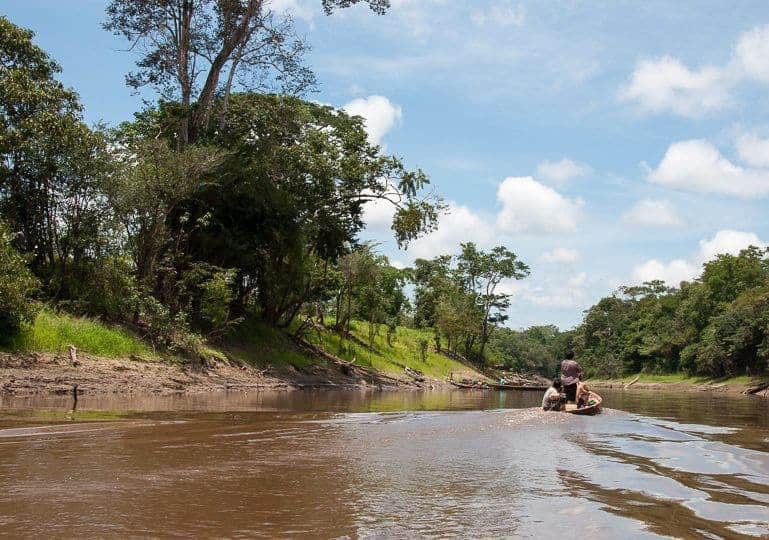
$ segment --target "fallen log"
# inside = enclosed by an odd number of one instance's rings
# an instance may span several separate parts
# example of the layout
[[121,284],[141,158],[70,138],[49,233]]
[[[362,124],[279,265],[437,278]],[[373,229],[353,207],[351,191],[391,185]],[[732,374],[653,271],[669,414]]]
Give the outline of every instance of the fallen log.
[[637,382],[638,382],[639,378],[637,375],[633,380],[624,385],[624,389],[628,389],[631,386]]
[[758,393],[764,390],[769,389],[769,381],[764,382],[758,385],[751,388],[746,389],[743,393],[745,395],[753,395]]

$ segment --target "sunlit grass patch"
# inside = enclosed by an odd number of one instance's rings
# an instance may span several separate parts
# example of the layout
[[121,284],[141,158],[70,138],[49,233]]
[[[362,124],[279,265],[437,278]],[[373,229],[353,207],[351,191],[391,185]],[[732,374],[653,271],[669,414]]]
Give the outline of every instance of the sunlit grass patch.
[[69,345],[73,345],[81,352],[99,356],[114,358],[136,356],[147,358],[155,356],[152,350],[137,338],[122,329],[109,327],[98,321],[82,317],[76,317],[61,313],[55,313],[49,310],[41,310],[33,324],[27,327],[2,348],[12,352],[39,352],[62,353],[67,351]]

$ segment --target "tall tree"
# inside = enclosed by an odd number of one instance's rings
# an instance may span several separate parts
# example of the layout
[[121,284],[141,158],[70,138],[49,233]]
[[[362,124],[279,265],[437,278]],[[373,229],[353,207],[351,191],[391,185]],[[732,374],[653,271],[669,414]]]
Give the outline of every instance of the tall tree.
[[[180,103],[178,133],[180,146],[193,141],[208,124],[216,97],[223,96],[225,105],[236,82],[245,90],[262,91],[275,84],[283,91],[300,93],[314,86],[314,76],[301,62],[309,47],[295,32],[290,17],[276,13],[268,0],[112,0],[107,7],[104,28],[126,39],[130,44],[129,49],[140,54],[136,71],[127,75],[127,84],[134,88],[151,85],[166,100]],[[376,13],[383,13],[389,6],[388,0],[322,0],[326,13],[358,3],[367,3]]]
[[66,274],[71,263],[77,264],[98,249],[98,234],[105,209],[99,191],[99,183],[110,172],[105,139],[82,123],[77,95],[55,79],[61,68],[41,49],[32,43],[33,33],[16,26],[0,16],[0,212],[14,232],[20,234],[18,243],[22,251],[32,254],[32,267],[36,273],[50,276],[55,269],[60,269],[59,284],[67,282],[61,275]]

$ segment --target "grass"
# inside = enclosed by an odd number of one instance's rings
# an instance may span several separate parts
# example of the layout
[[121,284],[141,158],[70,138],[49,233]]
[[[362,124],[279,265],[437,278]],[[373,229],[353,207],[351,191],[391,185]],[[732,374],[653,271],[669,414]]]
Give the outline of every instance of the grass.
[[622,382],[627,383],[638,377],[638,382],[645,383],[690,384],[706,384],[710,383],[715,384],[748,384],[754,379],[747,375],[731,377],[716,378],[700,376],[693,376],[682,373],[656,374],[640,373],[630,375],[626,375],[622,377]]
[[323,362],[319,359],[308,355],[298,349],[285,333],[270,327],[255,318],[241,322],[222,348],[232,357],[256,367],[263,367],[269,365],[292,365],[296,367],[304,367]]
[[6,345],[2,349],[11,352],[38,352],[63,353],[68,350],[69,345],[73,345],[81,352],[98,356],[115,358],[135,356],[150,358],[155,356],[151,349],[140,340],[122,329],[109,327],[95,320],[42,310],[35,319],[34,323],[26,328]]
[[[445,379],[453,372],[458,379],[463,376],[478,377],[477,373],[461,363],[433,351],[432,331],[398,327],[392,340],[392,345],[387,344],[385,327],[381,326],[370,347],[365,346],[328,330],[311,331],[307,337],[308,341],[332,354],[359,365],[394,374],[402,374],[406,366],[419,371],[432,378]],[[368,324],[354,320],[351,324],[351,334],[368,345]],[[420,353],[420,340],[427,340],[429,345],[424,361]]]
[[[363,344],[368,342],[368,324],[354,320],[351,324],[351,333],[357,339],[348,339],[328,329],[312,330],[306,337],[310,343],[332,354],[359,365],[402,377],[405,366],[420,371],[430,378],[446,379],[453,373],[456,378],[468,377],[475,378],[479,375],[467,366],[434,351],[431,331],[397,327],[391,345],[387,344],[385,327],[381,325],[370,347]],[[44,309],[38,315],[34,322],[8,344],[0,349],[11,352],[44,352],[60,354],[66,353],[70,344],[75,346],[80,352],[102,357],[125,358],[136,356],[144,358],[158,358],[149,346],[123,329],[108,326],[97,320],[73,316]],[[205,355],[223,359],[227,356],[256,367],[265,367],[269,365],[290,365],[301,368],[326,363],[324,359],[307,353],[298,347],[285,332],[268,326],[258,320],[245,320],[221,344],[205,346]],[[420,342],[424,340],[428,341],[429,347],[424,359],[420,352]],[[166,357],[171,362],[175,357]]]

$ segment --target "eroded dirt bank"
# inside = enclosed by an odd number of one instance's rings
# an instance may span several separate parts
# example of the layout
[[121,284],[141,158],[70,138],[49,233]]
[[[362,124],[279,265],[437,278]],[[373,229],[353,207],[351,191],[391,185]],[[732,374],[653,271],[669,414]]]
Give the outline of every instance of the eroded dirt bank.
[[0,354],[0,393],[15,395],[50,394],[69,394],[77,384],[78,394],[115,394],[152,393],[156,394],[193,393],[228,390],[268,389],[335,388],[405,388],[416,387],[415,383],[365,369],[354,365],[329,363],[297,368],[291,365],[271,366],[264,369],[218,362],[207,366],[198,366],[157,361],[140,361],[128,359],[113,359],[79,355],[75,363],[65,356],[35,353]]

